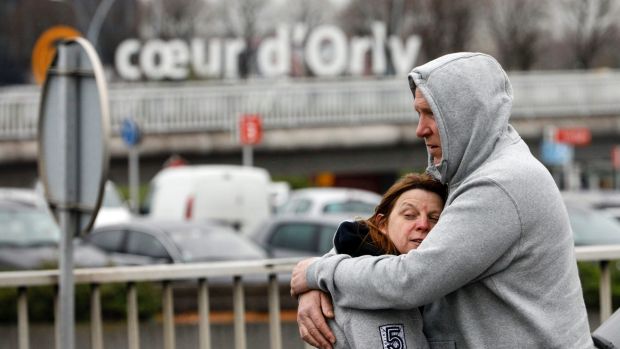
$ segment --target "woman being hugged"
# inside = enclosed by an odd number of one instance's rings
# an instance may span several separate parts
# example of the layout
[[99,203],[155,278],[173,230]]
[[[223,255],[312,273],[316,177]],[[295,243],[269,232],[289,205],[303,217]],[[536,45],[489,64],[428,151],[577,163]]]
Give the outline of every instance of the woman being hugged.
[[[436,223],[443,209],[447,194],[446,187],[429,175],[412,173],[404,176],[395,183],[383,196],[373,215],[367,219],[350,222],[343,222],[338,229],[334,238],[335,249],[337,253],[351,255],[352,257],[406,254],[419,246]],[[422,330],[422,317],[419,309],[397,309],[367,310],[339,307],[334,308],[335,317],[328,322],[336,337],[334,348],[385,348],[404,349],[429,348]]]

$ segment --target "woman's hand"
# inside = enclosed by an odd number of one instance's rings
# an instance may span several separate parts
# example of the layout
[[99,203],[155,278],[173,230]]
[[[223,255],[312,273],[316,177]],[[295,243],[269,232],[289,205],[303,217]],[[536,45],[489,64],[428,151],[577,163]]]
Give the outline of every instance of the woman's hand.
[[308,268],[312,263],[318,259],[318,257],[303,260],[297,263],[293,270],[292,274],[291,283],[291,296],[296,297],[310,290],[307,284],[306,273]]
[[298,304],[297,320],[299,328],[300,337],[309,344],[315,347],[323,349],[332,349],[332,345],[336,340],[334,335],[327,324],[326,317],[330,318],[334,317],[332,301],[327,293],[317,290],[312,290],[300,295],[298,299],[299,305]]

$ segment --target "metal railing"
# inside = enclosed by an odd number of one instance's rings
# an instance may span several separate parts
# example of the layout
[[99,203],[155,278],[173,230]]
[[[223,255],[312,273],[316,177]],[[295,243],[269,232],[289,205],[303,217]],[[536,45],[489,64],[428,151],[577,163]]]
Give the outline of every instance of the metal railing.
[[[275,259],[271,260],[147,266],[133,267],[118,267],[75,270],[75,283],[80,284],[91,284],[90,304],[91,312],[91,348],[96,349],[103,349],[100,285],[112,283],[127,283],[127,333],[128,349],[140,349],[139,332],[138,305],[136,282],[161,282],[163,286],[162,298],[163,332],[163,348],[168,349],[176,349],[175,340],[174,311],[172,282],[178,280],[198,280],[198,320],[199,349],[211,349],[209,313],[209,279],[225,276],[233,276],[234,345],[235,349],[246,349],[244,287],[244,276],[262,274],[268,276],[268,294],[270,349],[282,349],[282,343],[278,274],[289,273],[299,259]],[[18,349],[29,349],[29,329],[27,288],[46,285],[58,285],[58,270],[39,271],[5,272],[0,273],[0,287],[4,288],[9,287],[18,289]],[[575,247],[577,261],[598,261],[601,269],[599,288],[601,323],[612,314],[612,303],[610,261],[620,260],[620,245]]]
[[[162,282],[163,349],[176,349],[175,339],[173,291],[172,282],[180,280],[198,280],[198,289],[199,349],[212,349],[210,334],[209,311],[209,279],[225,276],[233,276],[234,349],[245,349],[247,345],[245,327],[244,276],[262,274],[267,276],[270,342],[270,349],[282,349],[279,288],[277,274],[282,273],[289,273],[299,259],[279,259],[273,260],[226,262],[100,268],[75,270],[75,284],[91,284],[90,309],[91,349],[103,349],[103,338],[100,285],[112,283],[124,283],[128,286],[126,297],[128,349],[139,349],[140,345],[137,290],[136,283],[145,282]],[[27,288],[50,285],[58,285],[59,274],[58,270],[40,270],[42,271],[0,272],[0,287],[10,287],[18,289],[17,315],[18,319],[18,349],[30,349]]]
[[610,317],[613,312],[612,299],[612,285],[610,265],[609,261],[620,260],[620,245],[606,245],[604,246],[581,246],[575,248],[576,257],[578,261],[585,261],[598,262],[600,271],[599,289],[600,319],[601,323]]
[[[206,84],[195,83],[143,84],[112,84],[109,89],[112,130],[118,134],[123,118],[131,117],[138,122],[145,133],[170,133],[228,131],[236,135],[239,114],[256,113],[261,114],[264,128],[301,128],[306,127],[382,123],[409,123],[416,118],[412,108],[412,99],[406,78],[355,80],[322,80],[246,81],[234,83]],[[513,118],[553,117],[587,117],[601,115],[620,115],[620,71],[562,71],[554,72],[510,73],[515,96],[513,112]],[[40,93],[37,87],[20,87],[0,89],[0,140],[34,139],[36,135]]]

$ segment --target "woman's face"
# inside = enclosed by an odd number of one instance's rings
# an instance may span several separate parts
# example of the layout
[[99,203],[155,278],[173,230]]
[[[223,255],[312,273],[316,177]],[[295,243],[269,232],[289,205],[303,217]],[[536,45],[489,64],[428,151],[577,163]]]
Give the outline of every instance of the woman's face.
[[403,193],[397,200],[388,218],[387,223],[381,230],[382,234],[387,234],[390,239],[401,254],[406,254],[411,250],[417,248],[437,222],[443,207],[442,199],[438,194],[421,189],[412,189]]

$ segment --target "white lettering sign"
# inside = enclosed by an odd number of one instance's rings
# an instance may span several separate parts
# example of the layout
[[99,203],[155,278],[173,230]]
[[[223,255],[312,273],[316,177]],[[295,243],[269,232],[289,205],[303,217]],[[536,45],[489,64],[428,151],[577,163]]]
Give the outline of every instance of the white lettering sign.
[[[264,38],[257,49],[256,61],[259,75],[266,77],[279,77],[291,74],[292,66],[292,46],[301,47],[302,57],[308,68],[315,76],[330,77],[348,74],[355,76],[367,74],[384,75],[387,69],[387,51],[389,51],[390,62],[397,75],[406,75],[414,65],[421,45],[420,36],[411,36],[404,41],[398,37],[394,36],[387,37],[385,23],[374,22],[371,29],[372,37],[348,37],[338,26],[323,25],[308,31],[302,23],[291,28],[285,25],[279,25],[273,37]],[[115,63],[118,74],[125,80],[164,80],[185,80],[191,75],[201,78],[225,78],[234,79],[239,77],[239,58],[246,48],[245,42],[240,38],[226,39],[214,38],[210,40],[195,38],[188,42],[177,39],[166,41],[158,39],[141,42],[136,39],[127,39],[120,44],[115,53]]]
[[310,33],[305,50],[305,59],[310,69],[318,76],[337,76],[343,74],[346,68],[347,58],[347,47],[346,36],[338,27],[325,25],[317,28]]
[[289,32],[285,26],[280,26],[277,31],[276,38],[266,38],[258,48],[257,57],[257,64],[262,74],[268,77],[286,75],[290,72],[291,66],[291,47],[289,37]]

